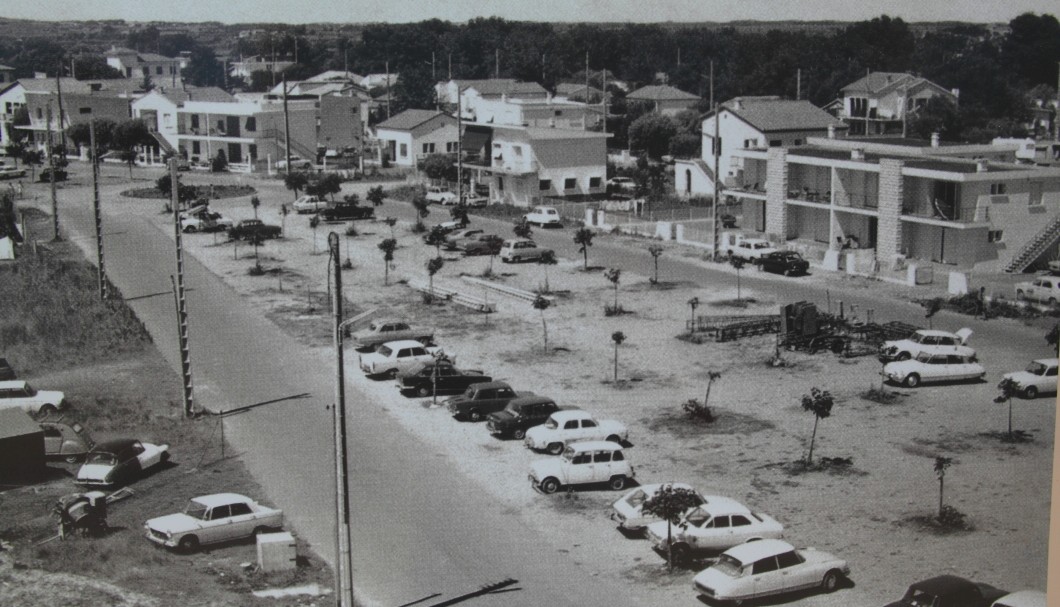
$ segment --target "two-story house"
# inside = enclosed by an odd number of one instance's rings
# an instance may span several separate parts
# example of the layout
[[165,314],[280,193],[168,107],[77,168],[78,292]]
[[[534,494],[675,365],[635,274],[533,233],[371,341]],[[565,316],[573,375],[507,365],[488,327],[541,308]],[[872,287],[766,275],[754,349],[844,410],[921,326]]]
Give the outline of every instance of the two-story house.
[[113,47],[103,54],[107,64],[120,72],[127,78],[137,79],[141,80],[148,77],[157,85],[167,83],[173,86],[182,82],[181,71],[182,59],[168,57],[154,53],[142,53],[131,49],[119,47]]
[[548,94],[544,100],[538,99],[508,98],[506,94],[498,98],[479,98],[474,101],[474,106],[464,111],[463,116],[466,121],[488,124],[502,124],[522,126],[577,129],[585,129],[599,124],[602,119],[602,107],[576,102],[558,100]]
[[457,118],[443,112],[434,110],[408,109],[374,126],[375,137],[379,145],[379,155],[386,154],[390,161],[399,166],[408,167],[416,167],[419,160],[436,153],[448,153],[455,154],[458,150]]
[[876,136],[899,135],[903,133],[903,121],[932,98],[939,97],[957,105],[959,93],[957,89],[951,91],[924,78],[907,73],[872,72],[842,88],[842,104],[837,115],[849,126],[849,133],[853,136]]
[[168,88],[163,86],[156,88],[132,102],[131,106],[133,118],[143,119],[148,128],[154,135],[163,151],[173,153],[180,149],[177,115],[180,108],[190,101],[206,101],[224,103],[234,103],[236,98],[221,89],[214,87],[194,87]]
[[15,115],[21,109],[25,107],[25,89],[18,81],[0,85],[0,150],[12,141]]
[[271,72],[278,74],[295,64],[294,61],[281,59],[274,60],[267,57],[261,56],[241,57],[239,61],[233,61],[228,63],[229,76],[244,78],[249,83],[253,73],[258,71]]
[[626,97],[628,102],[641,102],[651,104],[656,112],[666,115],[673,116],[685,110],[694,109],[701,100],[698,96],[681,90],[671,86],[663,84],[664,85],[650,85],[642,87],[631,92]]
[[[63,131],[73,125],[86,123],[93,119],[108,119],[118,123],[129,120],[131,116],[131,102],[140,95],[130,87],[130,82],[125,80],[82,81],[65,77],[57,83],[55,78],[19,79],[19,84],[22,88],[30,121],[29,125],[16,127],[30,132],[30,141],[42,150],[46,146],[50,131],[53,144],[59,143]],[[76,151],[71,148],[67,150],[70,154]],[[62,105],[60,109],[60,88]]]
[[479,101],[486,100],[515,99],[545,101],[549,96],[548,91],[536,82],[523,82],[505,78],[503,79],[466,80],[452,80],[436,84],[436,93],[439,103],[449,106],[455,111],[459,102],[463,119],[475,121],[475,112]]

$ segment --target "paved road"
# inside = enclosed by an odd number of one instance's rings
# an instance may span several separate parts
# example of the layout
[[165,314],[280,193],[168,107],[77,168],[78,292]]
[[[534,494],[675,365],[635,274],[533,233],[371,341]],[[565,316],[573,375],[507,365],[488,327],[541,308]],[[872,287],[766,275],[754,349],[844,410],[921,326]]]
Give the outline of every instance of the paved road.
[[[446,599],[508,577],[519,579],[521,591],[474,599],[473,605],[633,605],[623,589],[605,586],[582,571],[572,558],[543,543],[538,534],[422,442],[403,429],[364,394],[348,384],[352,488],[354,584],[369,604],[398,605],[440,592]],[[275,504],[285,509],[298,532],[330,563],[333,556],[334,504],[331,413],[325,408],[333,393],[333,368],[248,308],[234,291],[192,258],[187,259],[188,298],[197,400],[219,409],[309,392],[310,398],[282,402],[227,419],[227,436]],[[106,215],[106,259],[110,278],[131,302],[164,355],[177,368],[175,325],[169,275],[175,270],[171,241],[145,219],[122,213],[112,197],[119,187],[105,188],[106,205],[119,209]],[[61,191],[62,221],[67,234],[92,248],[91,207],[86,190],[71,187]]]

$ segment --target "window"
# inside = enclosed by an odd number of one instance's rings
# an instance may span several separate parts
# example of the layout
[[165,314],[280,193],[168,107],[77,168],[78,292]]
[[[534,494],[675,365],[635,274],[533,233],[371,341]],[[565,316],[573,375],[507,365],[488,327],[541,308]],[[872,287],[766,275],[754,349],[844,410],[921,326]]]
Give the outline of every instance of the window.
[[777,566],[776,557],[770,556],[755,562],[753,566],[752,574],[760,574],[770,572],[777,570]]
[[965,358],[959,355],[948,355],[948,364],[963,364],[966,362]]
[[496,181],[498,191],[503,192],[504,190],[504,182],[503,177],[498,177],[497,182]]
[[235,503],[230,505],[230,512],[231,516],[238,516],[252,514],[252,511],[249,505],[245,503]]
[[408,148],[407,144],[401,142],[400,147],[400,157],[405,158],[408,156]]
[[714,517],[712,524],[714,528],[730,528],[730,517],[726,515],[727,516],[720,516]]
[[520,157],[521,158],[523,154],[523,151],[521,146],[512,146],[513,151],[516,157]]
[[781,569],[794,566],[802,563],[803,559],[794,551],[790,551],[777,555],[778,567]]
[[802,145],[802,139],[795,139],[794,141],[794,145],[797,146]]
[[458,142],[446,142],[446,153],[456,153],[458,150]]
[[601,187],[602,181],[602,177],[590,177],[589,184],[590,188],[597,188]]
[[225,505],[216,507],[211,510],[210,519],[213,520],[220,520],[226,518],[230,515],[230,505]]
[[43,427],[43,431],[45,438],[61,438],[62,434],[57,428],[50,426]]
[[546,180],[539,180],[539,191],[546,191],[551,190],[552,185],[551,184],[551,180],[544,179]]
[[256,131],[256,117],[252,116],[246,118],[245,131]]
[[998,243],[1003,242],[1003,230],[989,230],[988,233],[988,243]]
[[156,69],[156,75],[163,75],[164,71],[162,66],[157,66]]
[[733,527],[747,526],[751,525],[751,521],[744,516],[740,515],[733,515],[731,518],[731,522]]
[[594,463],[606,463],[612,461],[612,452],[608,451],[601,451],[595,453],[594,458]]
[[144,77],[148,77],[150,75],[150,71],[149,67],[144,66],[146,67],[141,68],[142,74]]
[[248,149],[248,155],[252,161],[256,161],[258,157],[257,152],[257,144],[249,144]]
[[577,178],[566,178],[564,181],[564,190],[571,190],[577,187]]
[[42,108],[37,108],[37,117],[38,119],[42,119],[43,117],[43,112]]
[[93,112],[92,111],[91,107],[82,107],[78,108],[78,113],[82,115],[90,114]]
[[173,75],[176,73],[176,67],[171,65],[170,67],[169,65],[169,72],[172,76]]
[[424,154],[431,154],[435,152],[435,143],[422,143],[422,150]]
[[960,202],[959,187],[956,182],[942,181],[936,181],[934,184],[934,215],[945,220],[956,220],[960,218]]
[[[619,451],[615,451],[612,455],[612,461],[624,461],[624,456],[623,452]],[[1054,369],[1054,373],[1055,375],[1055,371]]]
[[192,144],[192,153],[196,155],[200,154],[200,142],[198,141],[193,141]]
[[564,426],[564,429],[577,429],[578,427],[578,421],[576,420],[573,420],[566,422]]
[[936,338],[937,340],[937,344],[943,346],[952,346],[956,345],[954,338],[944,336],[940,336]]
[[589,420],[587,419],[582,421],[582,428],[593,428],[597,427],[597,423],[593,420]]
[[581,453],[574,456],[571,461],[572,464],[586,464],[591,463],[591,453]]
[[770,140],[769,143],[769,147],[781,147],[782,145],[782,140]]
[[199,114],[192,114],[190,117],[190,128],[194,130],[199,128]]
[[991,195],[1003,195],[1007,193],[1007,183],[992,183],[990,186],[990,191]]

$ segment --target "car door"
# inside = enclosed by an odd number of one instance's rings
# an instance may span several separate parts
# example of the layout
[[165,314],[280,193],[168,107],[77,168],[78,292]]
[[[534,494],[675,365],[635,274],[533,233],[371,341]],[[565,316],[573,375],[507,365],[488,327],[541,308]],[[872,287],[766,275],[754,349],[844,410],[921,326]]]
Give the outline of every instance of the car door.
[[593,453],[593,482],[605,482],[609,480],[613,474],[612,466],[613,456],[615,452],[608,450],[601,450]]
[[581,484],[594,482],[594,473],[593,452],[583,452],[574,455],[569,466],[568,484]]
[[953,378],[966,380],[976,378],[979,376],[977,365],[973,364],[965,357],[952,354],[948,356],[948,364]]
[[601,438],[600,433],[601,431],[597,422],[592,419],[582,419],[581,424],[579,439],[590,439]]
[[760,559],[752,564],[751,571],[751,579],[754,589],[754,598],[767,596],[781,592],[783,588],[783,576],[780,570],[775,556],[769,556]]
[[508,402],[516,396],[514,392],[511,388],[505,387],[495,389],[493,396],[488,403],[487,407],[489,411],[498,411],[504,408],[504,407]]
[[252,534],[256,526],[255,515],[253,511],[247,503],[241,502],[230,504],[230,512],[229,517],[230,523],[228,527],[229,531],[228,535],[228,539],[233,539],[246,537]]
[[561,441],[569,442],[577,440],[581,437],[580,421],[575,419],[576,420],[569,420],[565,422],[561,432],[558,433]]
[[743,515],[732,515],[729,517],[731,540],[734,545],[738,543],[742,543],[754,536],[757,531],[749,518]]
[[799,566],[805,561],[798,553],[793,550],[779,554],[776,558],[781,579],[781,587],[776,591],[781,592],[795,591],[804,588],[817,585],[820,581],[816,576],[809,578],[810,572]]
[[207,515],[207,518],[201,522],[202,527],[199,533],[199,537],[200,543],[211,543],[225,541],[228,537],[230,531],[227,527],[230,510],[230,505],[221,505],[213,507]]

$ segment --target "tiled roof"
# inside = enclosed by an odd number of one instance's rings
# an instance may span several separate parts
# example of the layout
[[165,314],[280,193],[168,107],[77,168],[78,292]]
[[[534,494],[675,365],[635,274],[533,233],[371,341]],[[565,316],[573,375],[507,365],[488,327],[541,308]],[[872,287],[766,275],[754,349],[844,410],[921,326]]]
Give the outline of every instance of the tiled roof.
[[439,116],[447,115],[442,112],[434,110],[409,109],[391,117],[385,121],[378,124],[376,128],[396,130],[405,130],[409,131]]
[[[28,92],[55,93],[56,89],[56,78],[28,78],[26,79],[20,79],[19,83],[23,85],[24,89]],[[88,81],[81,81],[68,77],[61,77],[60,81],[62,92],[90,92],[91,88]]]
[[174,103],[179,105],[185,102],[190,101],[229,102],[234,102],[235,98],[232,95],[221,89],[216,87],[187,87],[186,90],[179,89],[166,89],[158,92]]
[[727,109],[763,132],[799,130],[825,130],[830,126],[845,128],[843,124],[827,112],[804,100],[742,100],[740,110],[727,105]]
[[343,81],[347,80],[359,83],[363,80],[364,76],[356,74],[351,72],[338,70],[328,70],[306,79],[305,82],[316,82]]
[[698,100],[699,97],[668,85],[649,85],[636,90],[627,95],[627,99],[655,101],[691,101]]
[[895,84],[902,83],[907,81],[911,83],[915,78],[912,74],[896,72],[871,72],[864,77],[842,88],[842,92],[855,92],[876,93]]
[[491,79],[487,80],[479,80],[457,81],[461,90],[473,89],[483,96],[498,96],[504,94],[511,96],[528,95],[546,95],[547,91],[539,84],[535,82],[518,82],[512,79]]

